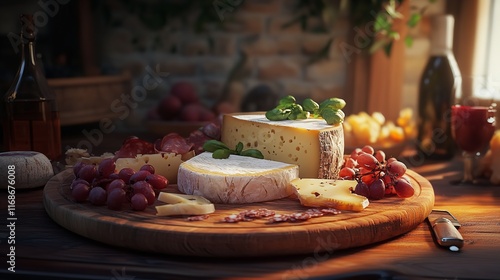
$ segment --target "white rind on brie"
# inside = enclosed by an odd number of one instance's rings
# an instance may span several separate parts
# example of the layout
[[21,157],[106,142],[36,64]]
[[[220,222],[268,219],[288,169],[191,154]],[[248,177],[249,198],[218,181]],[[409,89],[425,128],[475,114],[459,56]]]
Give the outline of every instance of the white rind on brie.
[[216,159],[212,158],[212,153],[205,152],[196,156],[181,164],[179,168],[177,179],[178,190],[186,194],[199,195],[204,197],[214,203],[230,203],[232,204],[268,201],[283,198],[293,194],[293,189],[291,188],[290,181],[298,177],[299,170],[297,165],[268,160],[232,155],[226,159]]

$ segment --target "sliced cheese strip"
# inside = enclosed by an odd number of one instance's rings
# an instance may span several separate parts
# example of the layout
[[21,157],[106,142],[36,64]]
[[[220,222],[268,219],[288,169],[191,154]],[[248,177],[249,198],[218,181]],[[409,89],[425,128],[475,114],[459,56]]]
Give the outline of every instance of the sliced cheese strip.
[[166,216],[187,215],[202,215],[209,214],[215,212],[215,208],[212,203],[206,204],[182,203],[178,203],[174,204],[168,204],[164,205],[156,206],[157,216]]
[[245,148],[255,148],[260,150],[266,159],[299,165],[301,178],[319,178],[336,179],[341,168],[344,149],[344,134],[342,125],[328,125],[324,119],[315,119],[275,121],[268,120],[263,113],[250,113],[246,114],[239,113],[224,115],[221,136],[221,140],[229,147],[235,147],[238,142],[242,142]]
[[153,165],[155,169],[155,173],[163,176],[168,179],[169,183],[175,184],[177,180],[177,175],[178,169],[181,163],[188,158],[192,157],[195,154],[193,152],[184,155],[172,153],[164,153],[152,154],[138,155],[134,158],[120,158],[116,160],[116,169],[119,170],[126,167],[131,168],[136,171],[140,169],[143,165],[148,164]]
[[199,196],[190,195],[182,194],[169,193],[165,192],[160,192],[157,199],[162,202],[170,204],[183,203],[195,203],[206,202],[211,203],[206,198]]
[[301,204],[310,207],[329,207],[341,210],[357,211],[361,211],[369,205],[369,201],[366,197],[351,193],[351,190],[355,188],[357,182],[353,180],[338,180],[316,179],[296,179],[291,181],[292,186],[293,186]]
[[294,193],[290,185],[290,181],[298,177],[298,167],[297,165],[262,159],[233,155],[226,159],[216,159],[212,158],[212,153],[205,152],[192,158],[181,164],[179,168],[177,185],[179,190],[184,193],[189,194],[200,195],[215,203],[249,203],[273,200],[283,198]]

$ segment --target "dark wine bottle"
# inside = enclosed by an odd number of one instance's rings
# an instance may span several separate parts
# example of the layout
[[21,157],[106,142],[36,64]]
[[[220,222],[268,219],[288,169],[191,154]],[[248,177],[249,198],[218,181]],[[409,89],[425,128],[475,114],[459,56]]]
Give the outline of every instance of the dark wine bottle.
[[36,151],[45,154],[50,160],[58,160],[62,153],[61,146],[61,134],[59,114],[57,109],[55,96],[49,87],[36,55],[35,48],[35,41],[36,37],[34,21],[32,15],[21,15],[21,36],[19,37],[20,55],[21,58],[18,70],[11,87],[0,101],[0,107],[4,139],[4,148],[9,151]]
[[452,137],[451,128],[451,106],[454,102],[455,98],[461,95],[461,86],[462,80],[460,71],[452,50],[454,17],[448,15],[441,15],[433,18],[432,23],[433,31],[431,37],[431,53],[420,80],[418,107],[418,143],[417,147],[419,152],[423,158],[440,160],[449,159],[453,157],[455,153],[455,145]]

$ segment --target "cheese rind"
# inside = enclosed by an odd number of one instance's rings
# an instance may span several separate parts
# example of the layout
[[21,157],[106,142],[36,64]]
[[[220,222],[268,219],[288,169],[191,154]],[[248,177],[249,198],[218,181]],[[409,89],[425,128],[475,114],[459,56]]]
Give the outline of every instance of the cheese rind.
[[190,157],[194,156],[194,152],[188,154],[184,154],[184,155],[172,153],[166,153],[150,154],[138,155],[134,158],[118,158],[116,161],[116,170],[120,170],[126,167],[131,168],[137,172],[143,165],[148,164],[152,165],[155,169],[155,173],[163,176],[168,179],[169,183],[175,184],[177,180],[177,172],[180,164]]
[[212,153],[205,152],[188,160],[180,165],[177,180],[178,189],[185,194],[190,194],[199,195],[204,197],[215,203],[247,203],[267,201],[283,198],[292,195],[293,191],[290,185],[290,181],[298,177],[299,170],[297,165],[243,156],[233,155],[226,159],[216,159],[212,158]]
[[266,159],[299,165],[300,178],[317,178],[336,179],[341,168],[344,150],[344,137],[342,125],[328,125],[325,120],[312,118],[300,120],[271,121],[266,118],[264,113],[224,114],[221,139],[228,147],[234,147],[238,142],[242,142],[245,148],[255,148],[261,151]]
[[351,192],[356,186],[357,182],[353,180],[338,180],[316,179],[296,179],[291,181],[292,186],[293,186],[301,204],[305,206],[314,207],[331,207],[340,210],[361,211],[369,205],[369,201],[366,197],[355,194]]

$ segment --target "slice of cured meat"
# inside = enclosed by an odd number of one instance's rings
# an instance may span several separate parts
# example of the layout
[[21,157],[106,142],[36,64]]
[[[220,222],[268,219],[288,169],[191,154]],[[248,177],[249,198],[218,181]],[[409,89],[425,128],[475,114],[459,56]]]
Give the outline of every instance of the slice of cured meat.
[[203,152],[204,152],[203,145],[206,141],[212,139],[212,138],[203,133],[201,130],[196,130],[192,132],[191,132],[186,141],[192,145],[192,148],[195,153],[195,154],[199,154]]
[[192,143],[188,143],[185,138],[176,133],[170,133],[166,135],[165,135],[161,140],[156,142],[155,149],[159,152],[165,152],[179,154],[184,154],[188,152],[192,149],[193,145]]
[[154,144],[150,142],[140,139],[136,137],[130,137],[124,141],[120,150],[115,153],[115,159],[120,158],[133,158],[140,154],[152,154],[156,153],[155,151]]

